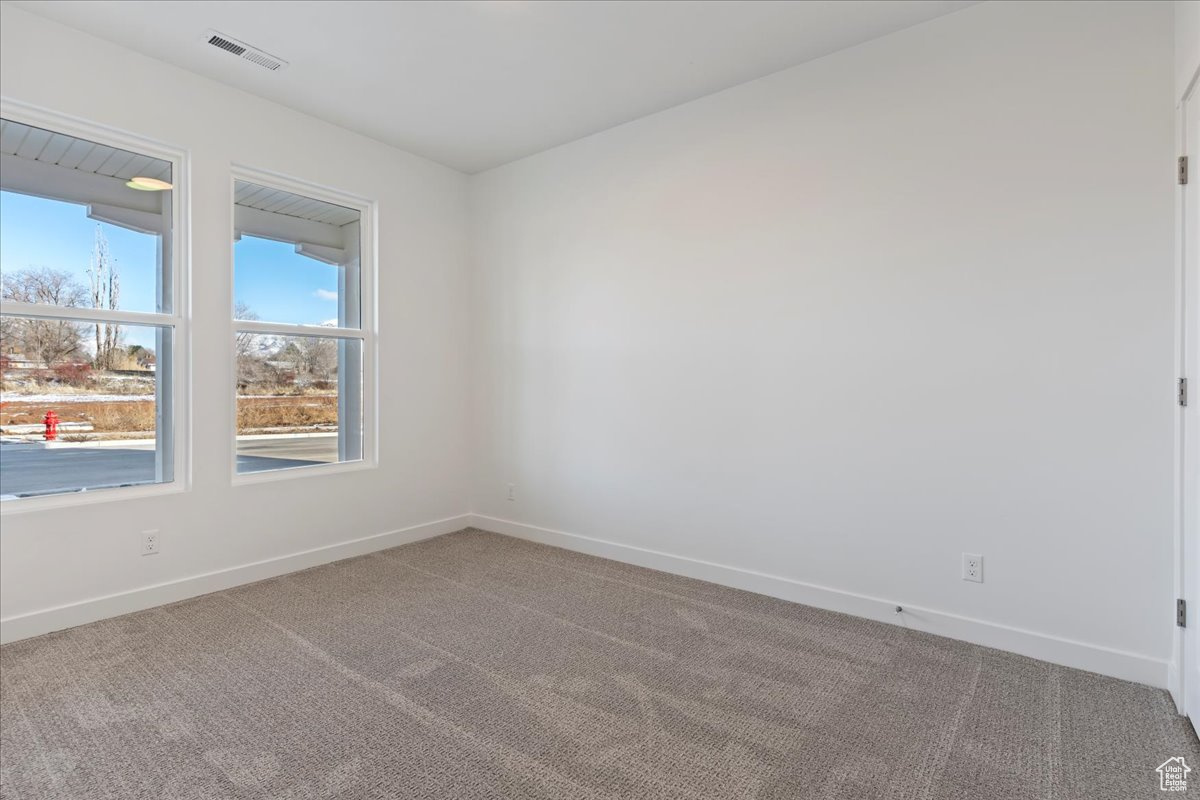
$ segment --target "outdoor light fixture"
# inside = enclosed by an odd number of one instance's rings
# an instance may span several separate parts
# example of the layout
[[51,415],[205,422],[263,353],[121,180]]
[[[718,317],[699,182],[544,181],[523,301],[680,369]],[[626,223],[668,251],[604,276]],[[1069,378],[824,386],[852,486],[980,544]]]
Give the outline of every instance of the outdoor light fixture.
[[169,190],[174,187],[171,183],[154,178],[138,176],[131,179],[125,184],[130,188],[143,191],[160,191]]

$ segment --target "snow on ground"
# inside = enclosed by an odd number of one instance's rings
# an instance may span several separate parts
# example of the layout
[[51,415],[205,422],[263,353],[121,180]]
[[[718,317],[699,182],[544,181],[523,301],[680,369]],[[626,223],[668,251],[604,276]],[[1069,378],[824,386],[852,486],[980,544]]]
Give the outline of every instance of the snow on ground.
[[28,395],[5,392],[0,394],[0,402],[48,404],[79,403],[151,401],[155,400],[155,394],[134,395],[118,394],[34,394]]
[[[113,402],[155,401],[155,394],[21,394],[9,392],[0,392],[0,401],[8,403],[59,404],[78,402],[102,403]],[[239,399],[273,399],[277,400],[306,399],[318,400],[328,397],[336,397],[336,393],[326,395],[238,395]],[[317,405],[315,402],[305,405]]]

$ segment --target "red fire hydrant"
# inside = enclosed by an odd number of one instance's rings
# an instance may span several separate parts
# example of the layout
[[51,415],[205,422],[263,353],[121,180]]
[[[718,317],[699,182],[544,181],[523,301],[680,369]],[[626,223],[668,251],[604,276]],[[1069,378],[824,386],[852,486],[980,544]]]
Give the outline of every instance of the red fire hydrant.
[[44,439],[47,441],[53,441],[57,439],[57,429],[60,419],[54,410],[48,410],[43,419],[45,427]]

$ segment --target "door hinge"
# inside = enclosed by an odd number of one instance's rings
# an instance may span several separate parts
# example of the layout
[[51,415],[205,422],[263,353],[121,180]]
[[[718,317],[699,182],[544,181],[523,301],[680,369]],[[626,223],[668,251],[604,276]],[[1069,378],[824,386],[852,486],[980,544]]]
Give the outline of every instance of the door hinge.
[[1178,399],[1178,404],[1182,407],[1187,407],[1189,398],[1188,395],[1188,380],[1185,376],[1178,379],[1178,391],[1177,395]]
[[1186,627],[1187,619],[1186,599],[1177,599],[1176,618],[1177,627]]
[[1180,156],[1178,159],[1178,185],[1187,185],[1189,177],[1189,156]]

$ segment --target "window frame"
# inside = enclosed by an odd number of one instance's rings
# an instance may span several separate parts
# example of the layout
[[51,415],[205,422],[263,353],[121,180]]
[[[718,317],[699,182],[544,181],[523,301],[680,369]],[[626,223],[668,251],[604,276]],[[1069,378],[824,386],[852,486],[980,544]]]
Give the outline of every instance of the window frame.
[[17,122],[167,161],[172,164],[171,220],[172,228],[170,264],[163,274],[171,280],[170,313],[62,307],[0,300],[0,314],[84,322],[107,322],[168,327],[172,330],[170,353],[159,354],[155,380],[161,379],[164,361],[168,359],[170,424],[156,434],[156,441],[168,435],[173,477],[167,482],[131,486],[90,488],[0,501],[0,515],[4,516],[120,500],[130,500],[191,491],[190,459],[192,440],[191,415],[191,342],[190,271],[191,255],[190,197],[190,152],[186,149],[106,125],[6,98],[0,98],[0,117]]
[[[232,485],[236,487],[276,481],[323,476],[376,468],[378,464],[377,424],[378,420],[377,299],[376,269],[377,253],[377,203],[364,197],[275,172],[239,164],[232,164],[228,188],[230,266],[227,311],[231,322],[229,343],[230,363],[229,380],[230,416],[232,427],[230,464]],[[362,356],[362,452],[360,459],[242,473],[237,470],[237,420],[236,339],[239,332],[270,335],[307,336],[360,341]],[[233,312],[236,300],[235,279],[236,185],[240,180],[349,208],[358,212],[360,229],[359,278],[360,328],[351,328],[235,319]]]

